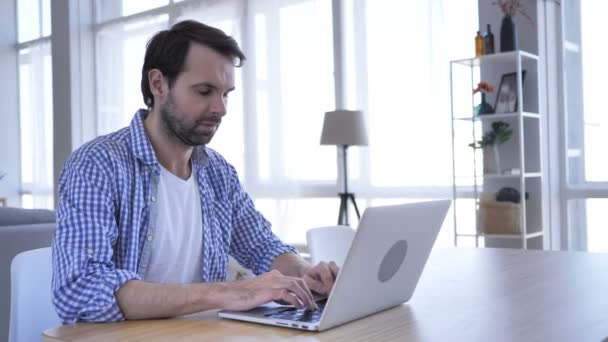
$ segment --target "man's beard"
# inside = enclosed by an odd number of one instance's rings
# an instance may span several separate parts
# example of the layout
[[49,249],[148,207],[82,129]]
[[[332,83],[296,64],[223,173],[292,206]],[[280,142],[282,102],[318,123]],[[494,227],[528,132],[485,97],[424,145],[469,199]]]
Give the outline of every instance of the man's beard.
[[197,133],[196,128],[205,123],[212,123],[218,126],[221,122],[221,117],[213,117],[200,119],[191,124],[187,123],[184,119],[179,119],[179,117],[184,117],[184,115],[178,115],[179,113],[174,102],[172,94],[170,93],[167,101],[160,109],[161,119],[167,133],[173,136],[185,145],[190,146],[194,146],[205,145],[209,143],[215,132],[208,134]]

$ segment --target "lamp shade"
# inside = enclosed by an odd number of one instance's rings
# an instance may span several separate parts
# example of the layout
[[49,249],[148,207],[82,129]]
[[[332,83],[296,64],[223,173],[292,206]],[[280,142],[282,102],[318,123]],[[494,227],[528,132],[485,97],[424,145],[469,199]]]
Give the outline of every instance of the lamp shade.
[[368,140],[364,118],[362,111],[337,110],[325,113],[320,145],[368,145]]

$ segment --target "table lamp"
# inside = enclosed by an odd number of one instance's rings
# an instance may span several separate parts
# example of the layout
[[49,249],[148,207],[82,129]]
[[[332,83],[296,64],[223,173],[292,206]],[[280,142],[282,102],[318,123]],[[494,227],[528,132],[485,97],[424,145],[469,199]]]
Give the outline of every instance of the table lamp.
[[338,225],[349,225],[347,205],[349,201],[353,204],[357,217],[360,218],[360,214],[356,203],[354,194],[348,191],[347,152],[348,146],[364,146],[368,145],[368,139],[365,127],[364,117],[362,111],[336,110],[337,111],[326,112],[325,114],[321,138],[321,145],[335,145],[342,150],[341,158],[343,175],[343,192],[339,192],[340,202],[340,206],[338,220]]

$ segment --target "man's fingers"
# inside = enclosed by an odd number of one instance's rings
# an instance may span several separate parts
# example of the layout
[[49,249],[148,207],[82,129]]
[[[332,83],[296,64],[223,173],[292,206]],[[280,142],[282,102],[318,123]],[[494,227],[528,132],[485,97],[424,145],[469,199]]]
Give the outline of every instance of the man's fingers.
[[320,294],[324,294],[323,292],[323,288],[324,284],[319,280],[315,279],[318,277],[314,277],[309,275],[308,277],[307,275],[307,283],[309,288],[313,291]]
[[274,290],[271,292],[272,300],[290,304],[299,309],[304,308],[312,310],[318,308],[311,290],[323,294],[328,294],[333,282],[333,275],[327,263],[323,263],[319,271],[319,266],[309,270],[304,276],[304,278],[286,276],[274,270],[258,278],[270,286]]
[[295,293],[302,302],[307,309],[316,309],[316,304],[313,297],[311,292],[307,285],[302,279],[296,278],[291,278],[292,284],[290,290]]
[[[291,277],[281,277],[275,284],[279,289],[284,290],[290,293],[292,297],[296,296],[296,301],[299,300],[301,304],[299,306],[293,305],[299,308],[304,307],[308,309],[316,309],[317,307],[311,292],[306,283],[302,279]],[[284,294],[281,292],[281,299],[283,299]],[[293,297],[292,299],[289,303],[293,304]]]
[[318,307],[315,300],[311,290],[308,286],[305,280],[301,278],[297,278],[299,284],[305,291],[310,301],[311,306],[309,307],[312,309],[317,309]]
[[306,275],[309,283],[309,287],[316,292],[322,294],[328,294],[330,293],[338,273],[339,268],[335,262],[321,262],[315,266],[308,271]]
[[323,294],[328,294],[330,291],[333,284],[334,278],[327,263],[321,263],[314,268],[316,268],[323,285]]
[[339,268],[337,264],[333,261],[332,260],[329,264],[330,272],[331,270],[334,280],[336,279],[339,271]]
[[303,304],[302,303],[294,293],[289,291],[285,289],[281,289],[276,296],[275,300],[279,300],[291,305],[299,309],[303,308]]

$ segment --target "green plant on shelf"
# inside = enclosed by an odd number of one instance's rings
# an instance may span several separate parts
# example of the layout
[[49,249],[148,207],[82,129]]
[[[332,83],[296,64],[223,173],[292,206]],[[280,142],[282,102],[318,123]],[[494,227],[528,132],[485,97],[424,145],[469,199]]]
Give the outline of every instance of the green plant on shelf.
[[[511,138],[513,131],[508,123],[501,121],[496,121],[491,123],[491,129],[484,134],[481,140],[469,144],[469,146],[475,149],[481,149],[489,152],[484,154],[484,166],[486,173],[502,173],[500,165],[500,158],[498,148],[498,146],[506,142]],[[488,161],[492,156],[494,163]],[[491,146],[491,150],[485,149]],[[489,151],[491,151],[491,155]]]
[[482,139],[476,142],[469,144],[470,147],[477,148],[483,148],[485,147],[499,145],[509,140],[512,134],[512,130],[509,124],[503,121],[496,121],[491,124],[491,129],[483,135]]

